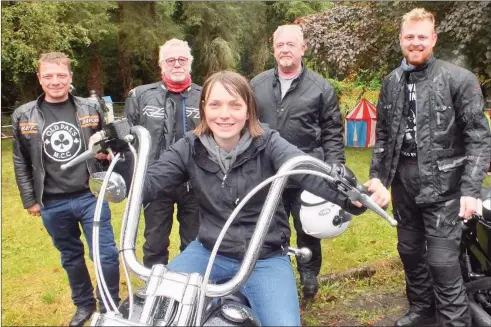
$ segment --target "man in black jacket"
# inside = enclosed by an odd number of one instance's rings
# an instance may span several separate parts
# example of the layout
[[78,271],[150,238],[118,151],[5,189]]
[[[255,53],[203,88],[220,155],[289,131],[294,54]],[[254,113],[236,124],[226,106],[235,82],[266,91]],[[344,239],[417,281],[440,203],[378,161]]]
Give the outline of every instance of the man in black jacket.
[[[175,39],[171,39],[160,47],[159,62],[162,72],[162,81],[137,87],[130,92],[125,105],[125,115],[133,125],[140,125],[148,129],[152,137],[152,141],[149,164],[158,159],[160,155],[187,132],[194,129],[199,120],[199,101],[202,87],[192,83],[190,72],[193,58],[187,42]],[[148,203],[144,208],[145,224],[143,254],[144,265],[150,268],[155,264],[168,264],[169,254],[169,238],[173,222],[174,204],[177,203],[177,217],[181,242],[180,248],[181,252],[197,236],[199,225],[198,203],[190,184],[186,183],[176,189],[171,197]]]
[[[41,216],[44,226],[51,237],[54,245],[60,252],[62,265],[67,274],[72,293],[73,303],[77,306],[77,310],[70,322],[70,326],[82,326],[94,312],[96,304],[93,293],[93,288],[84,257],[84,248],[81,239],[81,225],[92,255],[92,227],[97,198],[89,191],[89,174],[102,169],[98,160],[92,159],[78,165],[67,171],[61,171],[60,166],[86,150],[90,137],[104,126],[103,114],[98,102],[73,96],[69,93],[72,76],[70,61],[64,54],[55,52],[44,54],[40,57],[38,67],[38,78],[44,92],[38,99],[23,105],[16,109],[12,117],[12,124],[14,141],[13,156],[15,174],[23,205],[31,216]],[[104,201],[100,224],[100,259],[105,279],[114,304],[119,305],[119,258],[110,221],[111,215],[108,203]],[[101,313],[107,311],[97,291]]]
[[376,143],[374,148],[370,172],[369,190],[375,191],[380,186],[392,187],[394,215],[398,221],[398,251],[404,266],[406,278],[406,291],[411,309],[396,322],[396,326],[418,326],[434,319],[436,313],[440,324],[446,326],[471,326],[471,320],[459,262],[459,247],[462,229],[460,220],[468,218],[475,213],[485,170],[489,164],[491,148],[488,122],[484,115],[484,103],[478,80],[472,73],[462,68],[435,58],[432,52],[437,40],[433,15],[422,8],[417,8],[404,15],[401,26],[400,43],[404,58],[400,67],[394,70],[383,82],[377,109]]
[[[273,36],[273,46],[277,67],[262,73],[252,79],[251,83],[257,99],[260,120],[279,132],[282,137],[305,152],[328,163],[345,163],[342,120],[335,92],[329,82],[316,73],[309,70],[302,62],[302,57],[306,49],[301,28],[297,25],[284,25],[278,27]],[[318,289],[317,275],[319,274],[322,261],[322,257],[320,240],[305,233],[302,228],[299,216],[300,206],[300,194],[304,190],[297,185],[290,185],[285,190],[282,198],[283,204],[288,215],[292,214],[295,228],[297,233],[297,246],[302,247],[309,247],[312,251],[312,260],[307,264],[298,263],[298,269],[305,296],[312,296],[316,294]]]

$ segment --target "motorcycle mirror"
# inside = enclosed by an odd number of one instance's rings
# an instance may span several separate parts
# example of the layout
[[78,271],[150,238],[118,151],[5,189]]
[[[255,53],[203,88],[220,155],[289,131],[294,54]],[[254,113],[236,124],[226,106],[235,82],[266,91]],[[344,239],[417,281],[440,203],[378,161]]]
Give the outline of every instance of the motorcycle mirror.
[[[104,197],[108,202],[117,203],[121,202],[125,199],[127,190],[126,184],[122,176],[118,173],[112,172],[108,182]],[[92,193],[97,196],[99,195],[103,182],[107,172],[99,172],[91,174],[89,181],[89,187]]]

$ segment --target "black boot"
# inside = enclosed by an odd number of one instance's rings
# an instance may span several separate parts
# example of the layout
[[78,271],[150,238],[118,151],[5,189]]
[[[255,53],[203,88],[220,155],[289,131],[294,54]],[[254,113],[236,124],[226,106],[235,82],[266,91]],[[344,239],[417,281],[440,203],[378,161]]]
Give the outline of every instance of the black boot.
[[305,297],[312,297],[316,295],[318,291],[318,283],[317,276],[314,272],[306,271],[308,272],[301,273],[300,276],[300,281],[303,286],[303,293]]
[[69,326],[83,326],[85,322],[89,320],[94,312],[95,310],[95,306],[85,306],[81,307],[78,307],[69,324]]
[[417,313],[409,310],[409,311],[404,314],[401,318],[396,321],[394,326],[399,327],[406,326],[404,327],[411,326],[415,326],[430,325],[432,324],[436,321],[434,313],[430,314],[424,313]]

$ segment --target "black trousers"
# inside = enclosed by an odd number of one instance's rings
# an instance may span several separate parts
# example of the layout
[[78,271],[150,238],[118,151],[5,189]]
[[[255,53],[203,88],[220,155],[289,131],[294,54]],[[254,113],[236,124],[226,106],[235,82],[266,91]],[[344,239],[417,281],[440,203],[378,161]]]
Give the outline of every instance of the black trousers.
[[417,160],[413,159],[402,158],[392,185],[392,199],[394,215],[398,222],[397,232],[398,240],[398,251],[404,267],[406,280],[406,291],[411,310],[417,312],[423,312],[432,313],[436,310],[438,321],[443,326],[470,326],[471,322],[468,301],[463,281],[459,259],[459,250],[462,232],[461,222],[458,214],[460,206],[460,197],[443,202],[421,205],[416,204],[414,199],[419,192],[420,183]]
[[291,214],[293,218],[294,225],[297,235],[297,247],[308,247],[312,252],[312,259],[307,263],[303,263],[297,262],[297,269],[299,273],[312,272],[317,276],[320,272],[322,261],[321,240],[305,233],[302,228],[299,214],[301,205],[300,196],[303,190],[298,188],[285,188],[283,194],[282,199],[285,210],[288,216]]
[[197,237],[199,226],[198,204],[197,199],[192,188],[188,189],[187,185],[185,183],[177,188],[170,197],[151,202],[144,210],[145,224],[144,236],[145,240],[143,247],[143,262],[146,267],[150,268],[156,264],[168,264],[169,258],[169,246],[170,242],[169,238],[173,224],[174,208],[174,204],[177,204],[177,219],[179,223],[180,245],[181,252],[185,249],[187,245]]

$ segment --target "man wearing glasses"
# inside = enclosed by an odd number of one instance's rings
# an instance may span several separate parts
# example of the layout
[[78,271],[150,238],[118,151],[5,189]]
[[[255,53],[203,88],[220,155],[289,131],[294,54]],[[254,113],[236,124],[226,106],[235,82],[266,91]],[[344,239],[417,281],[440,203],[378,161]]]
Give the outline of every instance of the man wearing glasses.
[[[14,140],[13,149],[14,170],[22,202],[29,215],[36,217],[41,216],[42,221],[54,245],[61,253],[61,263],[67,274],[73,302],[77,309],[69,326],[82,326],[90,318],[96,307],[94,291],[84,257],[84,246],[80,238],[82,229],[86,239],[92,260],[92,227],[97,199],[90,191],[88,186],[89,174],[102,170],[102,162],[96,159],[91,159],[77,165],[66,171],[61,171],[60,166],[86,150],[90,137],[104,126],[103,113],[98,102],[74,96],[69,93],[72,80],[72,75],[70,59],[63,53],[54,52],[41,55],[38,65],[38,80],[44,92],[38,99],[23,105],[16,109],[12,117],[12,124]],[[119,259],[110,220],[111,215],[108,203],[104,200],[100,223],[100,259],[105,280],[115,306],[119,304]],[[105,313],[106,309],[98,291],[99,311]]]
[[[152,142],[149,163],[157,159],[172,144],[183,137],[184,133],[193,130],[199,121],[199,102],[202,87],[192,83],[190,72],[193,58],[187,42],[172,38],[160,47],[159,58],[159,64],[162,74],[162,80],[152,84],[143,85],[131,90],[125,104],[125,115],[133,125],[141,125],[148,129],[152,137]],[[181,242],[179,250],[183,251],[190,242],[196,238],[199,225],[198,204],[190,183],[185,183],[175,190],[172,198],[168,197],[146,204],[144,209],[145,223],[143,254],[144,265],[149,268],[156,264],[168,264],[169,254],[169,238],[173,222],[174,204],[177,204],[177,219],[179,223],[179,231]]]

